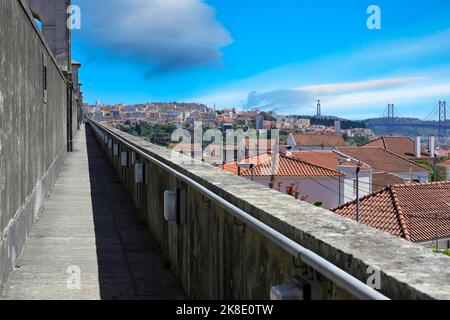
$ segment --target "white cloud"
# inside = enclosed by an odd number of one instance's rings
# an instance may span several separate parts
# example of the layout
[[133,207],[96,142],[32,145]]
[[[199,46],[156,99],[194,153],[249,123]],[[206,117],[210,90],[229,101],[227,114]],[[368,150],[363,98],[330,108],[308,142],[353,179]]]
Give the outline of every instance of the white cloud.
[[[342,110],[348,110],[362,106],[377,108],[386,103],[414,103],[423,98],[438,99],[450,95],[450,89],[447,85],[448,73],[450,69],[448,55],[444,54],[450,49],[450,28],[426,36],[373,43],[361,47],[348,52],[338,52],[303,63],[282,66],[224,86],[196,100],[207,102],[225,102],[227,106],[234,105],[240,107],[262,107],[273,108],[282,113],[314,112],[315,100],[322,99],[326,109],[338,113]],[[357,82],[352,79],[363,79]]]
[[317,99],[322,99],[326,98],[327,109],[351,107],[374,103],[383,102],[387,99],[404,99],[407,97],[421,97],[432,94],[437,92],[441,93],[445,91],[449,92],[449,88],[444,85],[432,87],[422,87],[417,89],[403,88],[405,86],[425,80],[427,78],[421,77],[400,77],[396,78],[390,78],[369,80],[357,82],[324,84],[316,85],[284,90],[276,90],[262,93],[252,92],[249,94],[247,102],[242,108],[259,108],[276,111],[287,112],[305,112],[311,110]]
[[310,92],[305,90],[294,89],[292,90],[278,90],[262,93],[255,92],[251,92],[248,97],[247,103],[242,108],[257,108],[270,110],[275,111],[292,110],[297,109],[298,112],[301,107],[304,111],[304,107],[308,105],[314,99],[314,95]]
[[87,39],[93,46],[107,49],[114,54],[135,58],[141,61],[152,65],[151,73],[164,72],[196,66],[220,64],[222,55],[219,49],[233,42],[229,33],[217,20],[214,9],[200,0],[112,0],[104,1],[78,0],[77,3],[81,6],[83,23],[81,32],[81,36]]
[[342,95],[337,95],[327,100],[327,106],[329,109],[340,110],[376,104],[382,106],[388,103],[396,102],[399,103],[404,103],[425,98],[430,98],[430,101],[438,100],[450,95],[450,80],[447,80],[441,83],[427,83],[419,86],[415,85],[399,88],[383,90],[379,92],[367,91],[360,92]]
[[312,86],[308,86],[299,88],[299,90],[304,90],[312,92],[316,94],[324,95],[331,94],[340,94],[348,92],[360,91],[364,90],[373,89],[379,89],[395,87],[408,84],[426,79],[423,77],[398,77],[396,78],[390,78],[371,80],[356,82],[345,83],[325,84],[318,85]]

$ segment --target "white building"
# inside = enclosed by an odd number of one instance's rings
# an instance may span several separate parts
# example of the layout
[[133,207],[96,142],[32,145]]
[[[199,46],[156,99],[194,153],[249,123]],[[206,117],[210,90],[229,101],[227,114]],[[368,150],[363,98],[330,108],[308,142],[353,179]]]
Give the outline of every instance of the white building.
[[[303,161],[337,171],[341,171],[342,175],[340,177],[341,186],[339,192],[339,205],[356,199],[358,189],[360,198],[372,193],[372,168],[365,164],[359,163],[359,161],[351,159],[335,151],[302,151],[287,153],[298,159]],[[350,169],[359,167],[360,169],[359,173],[354,172],[352,173],[353,170],[347,170],[344,172],[342,167],[349,167]]]
[[[336,149],[350,158],[355,159],[370,166],[373,170],[373,174],[384,173],[389,173],[389,174],[402,179],[404,183],[415,182],[425,183],[429,181],[429,169],[418,164],[399,155],[381,148],[371,147],[341,147]],[[389,184],[373,185],[374,190],[382,188]]]
[[[243,159],[240,163],[236,162],[226,164],[222,167],[228,171],[242,176],[252,180],[260,184],[294,196],[300,200],[306,201],[311,203],[322,202],[324,208],[329,209],[337,206],[355,198],[356,194],[356,190],[355,177],[345,175],[341,172],[317,165],[313,164],[291,157],[282,155],[274,156],[270,153],[266,153],[258,156],[250,157]],[[361,196],[370,193],[370,171],[367,167],[360,175],[360,187]]]

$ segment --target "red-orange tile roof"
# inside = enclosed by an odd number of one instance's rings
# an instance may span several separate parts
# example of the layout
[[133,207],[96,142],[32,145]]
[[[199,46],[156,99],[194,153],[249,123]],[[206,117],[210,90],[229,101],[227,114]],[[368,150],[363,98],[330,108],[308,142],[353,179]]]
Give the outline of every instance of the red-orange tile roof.
[[[288,157],[283,155],[279,155],[277,162],[276,170],[274,174],[281,177],[293,176],[298,177],[324,177],[328,176],[332,177],[336,177],[340,175],[338,171],[305,162],[292,157]],[[249,157],[239,162],[242,163],[254,164],[253,173],[254,176],[270,176],[273,174],[272,169],[272,153],[266,153],[258,156]],[[223,165],[223,169],[233,173],[237,174],[238,170],[237,161]],[[251,176],[252,172],[246,169],[241,169],[241,176]]]
[[405,182],[402,178],[393,175],[389,173],[383,172],[377,172],[372,174],[372,186],[373,186],[372,190],[375,191],[379,190],[391,185],[402,184]]
[[[346,157],[343,156],[334,151],[325,150],[323,151],[308,151],[292,152],[293,156],[298,159],[309,163],[317,165],[334,170],[337,170],[338,165],[354,166],[358,166],[358,163],[350,162],[346,161]],[[370,168],[360,163],[361,169],[365,170],[369,170]]]
[[413,162],[397,154],[381,148],[371,147],[339,147],[338,151],[351,157],[361,161],[367,164],[374,169],[375,172],[390,172],[388,173],[397,172],[405,173],[412,172],[427,172],[428,169]]
[[446,157],[450,157],[450,149],[438,149],[440,150],[436,150],[436,154]]
[[[376,193],[366,196],[360,200],[360,222],[414,242],[428,241],[450,237],[450,181],[441,182],[390,186]],[[332,210],[336,213],[347,218],[356,219],[356,203],[353,201]]]
[[297,146],[312,147],[321,146],[326,147],[330,147],[347,146],[342,136],[333,134],[292,134],[292,135]]
[[[379,147],[404,157],[411,158],[415,158],[416,155],[415,150],[415,141],[409,137],[401,136],[384,136],[380,137],[361,146],[363,147]],[[429,154],[422,152],[422,156],[429,156]]]
[[444,166],[442,167],[449,166],[450,164],[450,159],[446,159],[448,160],[443,161],[438,164],[440,166]]

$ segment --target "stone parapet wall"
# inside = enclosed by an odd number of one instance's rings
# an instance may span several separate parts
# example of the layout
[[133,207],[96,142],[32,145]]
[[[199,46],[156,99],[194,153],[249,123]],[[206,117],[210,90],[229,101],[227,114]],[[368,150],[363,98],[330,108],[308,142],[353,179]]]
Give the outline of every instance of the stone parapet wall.
[[[375,270],[379,270],[381,293],[392,299],[450,299],[450,257],[434,254],[431,250],[334,214],[242,178],[217,169],[205,163],[178,164],[174,162],[170,151],[154,145],[142,139],[109,127],[103,127],[97,123],[118,147],[118,155],[98,136],[99,142],[110,160],[121,182],[133,197],[142,221],[147,225],[187,295],[193,299],[268,299],[271,286],[292,283],[293,275],[306,275],[314,279],[313,299],[352,299],[350,295],[335,284],[305,265],[297,261],[289,254],[249,226],[245,226],[220,206],[207,198],[198,191],[145,157],[136,154],[116,138],[120,137],[146,154],[166,164],[211,190],[216,194],[303,246],[309,249],[365,283]],[[186,192],[187,224],[168,223],[164,218],[164,191],[178,187]],[[145,184],[137,184],[135,180],[135,163],[145,163]],[[120,153],[128,152],[129,162],[125,168],[121,164]]]

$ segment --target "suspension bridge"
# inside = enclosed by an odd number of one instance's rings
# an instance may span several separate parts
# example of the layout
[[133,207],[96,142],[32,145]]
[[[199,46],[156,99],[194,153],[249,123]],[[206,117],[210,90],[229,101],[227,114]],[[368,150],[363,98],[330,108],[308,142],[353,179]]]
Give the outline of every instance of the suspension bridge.
[[437,130],[439,139],[444,139],[448,137],[448,132],[450,132],[450,120],[447,116],[447,105],[446,101],[439,101],[428,115],[422,119],[415,119],[402,116],[394,104],[389,104],[384,110],[383,114],[376,118],[368,120],[366,124],[370,127],[379,126],[387,126],[389,132],[393,133],[396,127],[409,127],[419,129],[424,128]]

